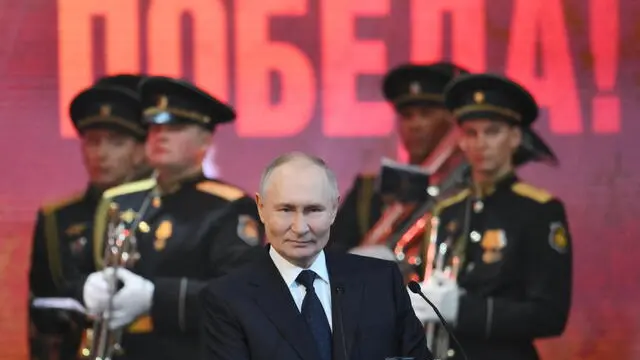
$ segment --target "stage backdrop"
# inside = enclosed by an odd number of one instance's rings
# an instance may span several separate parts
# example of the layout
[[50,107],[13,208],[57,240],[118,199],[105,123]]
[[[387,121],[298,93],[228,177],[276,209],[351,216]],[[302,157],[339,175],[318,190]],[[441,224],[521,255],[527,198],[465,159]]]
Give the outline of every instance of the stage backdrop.
[[37,206],[83,188],[86,180],[78,152],[78,143],[66,115],[72,95],[101,75],[126,71],[185,77],[238,107],[238,121],[217,131],[215,147],[215,169],[226,179],[254,192],[262,166],[278,154],[296,149],[320,155],[336,170],[343,193],[357,172],[375,170],[381,156],[397,156],[393,114],[380,96],[380,77],[390,67],[406,61],[427,62],[448,58],[472,70],[504,73],[528,86],[545,110],[536,128],[550,142],[562,161],[559,170],[530,165],[521,175],[565,199],[575,243],[575,290],[569,329],[562,338],[541,343],[547,359],[640,359],[640,319],[637,257],[640,251],[638,140],[638,85],[640,81],[640,2],[632,0],[156,0],[1,0],[0,27],[0,145],[1,151],[0,206],[0,359],[26,359],[26,320],[25,312],[26,280],[32,223]]

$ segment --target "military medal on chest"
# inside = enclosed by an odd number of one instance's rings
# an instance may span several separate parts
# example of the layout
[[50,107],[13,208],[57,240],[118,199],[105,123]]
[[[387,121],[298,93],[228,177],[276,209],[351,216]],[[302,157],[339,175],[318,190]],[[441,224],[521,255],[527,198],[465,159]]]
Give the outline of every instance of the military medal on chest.
[[498,262],[502,260],[503,256],[503,250],[507,244],[507,239],[504,230],[500,229],[491,229],[485,231],[482,237],[480,244],[483,250],[482,261],[486,264],[490,264]]
[[166,246],[167,240],[172,236],[173,230],[173,226],[172,222],[168,220],[163,220],[158,226],[155,232],[154,249],[157,251],[162,251]]
[[73,256],[79,256],[83,253],[86,246],[88,242],[87,237],[83,235],[87,229],[86,223],[78,223],[70,225],[65,231],[65,235],[73,239],[69,244],[70,250]]

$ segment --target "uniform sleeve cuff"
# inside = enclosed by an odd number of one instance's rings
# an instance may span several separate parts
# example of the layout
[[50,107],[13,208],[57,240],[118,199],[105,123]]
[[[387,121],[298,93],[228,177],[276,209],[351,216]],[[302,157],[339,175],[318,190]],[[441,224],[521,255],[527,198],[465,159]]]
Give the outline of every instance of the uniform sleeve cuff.
[[188,280],[185,278],[157,278],[154,282],[155,289],[154,290],[151,311],[155,330],[163,331],[173,329],[173,332],[177,330],[182,332],[186,331],[186,299]]

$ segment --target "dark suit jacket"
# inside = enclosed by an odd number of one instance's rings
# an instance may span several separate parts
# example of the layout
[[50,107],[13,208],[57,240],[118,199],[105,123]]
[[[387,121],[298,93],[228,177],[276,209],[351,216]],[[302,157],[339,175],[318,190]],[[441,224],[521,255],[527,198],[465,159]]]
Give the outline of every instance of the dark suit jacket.
[[[255,262],[227,276],[212,281],[201,294],[203,309],[203,360],[319,360],[312,334],[308,328],[280,274],[266,251]],[[352,255],[327,252],[326,257],[332,291],[333,346],[334,360],[380,360],[392,356],[411,356],[418,360],[433,359],[426,346],[425,333],[412,308],[397,265],[391,262]]]

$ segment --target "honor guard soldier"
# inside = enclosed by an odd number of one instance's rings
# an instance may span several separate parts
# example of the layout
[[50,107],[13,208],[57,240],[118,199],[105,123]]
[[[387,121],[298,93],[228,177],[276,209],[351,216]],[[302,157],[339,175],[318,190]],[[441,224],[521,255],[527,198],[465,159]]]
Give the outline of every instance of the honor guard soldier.
[[[444,179],[462,160],[453,137],[455,124],[451,114],[444,104],[444,88],[455,77],[469,71],[450,63],[436,63],[428,65],[405,64],[392,69],[384,78],[382,90],[385,98],[393,107],[397,115],[397,130],[402,144],[408,154],[410,165],[424,166],[429,159],[451,150],[446,160],[430,178],[433,186]],[[394,254],[384,245],[379,245],[387,239],[378,239],[371,235],[376,233],[393,234],[399,224],[395,222],[391,229],[379,229],[388,226],[385,213],[393,208],[391,199],[383,199],[376,188],[377,174],[362,174],[357,176],[342,204],[332,231],[331,248],[369,256],[397,260]],[[419,256],[419,244],[412,244],[408,250]]]
[[[146,136],[146,126],[141,123],[141,106],[137,95],[122,88],[93,87],[80,92],[73,100],[70,106],[70,116],[79,135],[83,160],[89,179],[89,184],[84,192],[71,196],[64,200],[44,206],[38,212],[33,241],[31,264],[29,276],[30,298],[58,297],[67,296],[66,285],[77,273],[90,273],[94,270],[91,243],[94,214],[102,193],[107,189],[127,181],[144,160],[144,143]],[[75,315],[67,312],[30,307],[30,322],[36,333],[30,343],[31,358],[43,360],[55,357],[62,360],[74,359],[80,339],[82,322],[76,322]]]
[[[511,80],[491,74],[464,75],[450,83],[445,94],[445,102],[455,115],[461,131],[460,146],[471,166],[471,185],[456,195],[439,203],[434,211],[438,224],[437,239],[432,239],[426,258],[430,275],[422,287],[425,294],[439,309],[447,321],[454,325],[454,331],[469,359],[486,360],[514,359],[525,360],[539,359],[533,344],[535,339],[561,335],[565,328],[570,308],[572,283],[572,253],[571,240],[563,203],[548,192],[520,180],[514,173],[515,166],[531,161],[555,162],[555,156],[531,128],[538,115],[538,106],[529,92]],[[432,335],[434,356],[444,359],[462,359],[460,352],[441,329],[436,328]],[[416,294],[411,294],[415,312],[424,322],[437,323],[438,319],[430,308]],[[446,266],[430,267],[438,263]]]
[[[208,280],[224,275],[251,258],[252,249],[261,242],[262,227],[258,223],[256,202],[236,186],[204,177],[201,166],[202,160],[216,126],[235,120],[235,110],[188,82],[162,77],[149,77],[143,81],[140,88],[145,120],[149,125],[147,148],[148,161],[158,175],[154,178],[124,185],[105,192],[96,217],[94,256],[98,267],[103,270],[89,275],[80,289],[81,295],[89,313],[98,315],[112,331],[123,331],[120,349],[115,351],[115,359],[196,359],[199,355],[200,308],[198,294]],[[130,261],[122,267],[105,260],[105,245],[105,232],[109,227],[106,220],[113,205],[118,207],[120,221],[130,232],[129,243],[138,246],[127,254]],[[92,333],[85,349],[92,358],[105,356],[96,352],[96,334]],[[109,291],[108,281],[114,277],[114,264],[117,269],[116,275],[124,286],[115,293]],[[109,305],[113,309],[108,319],[101,317]]]

